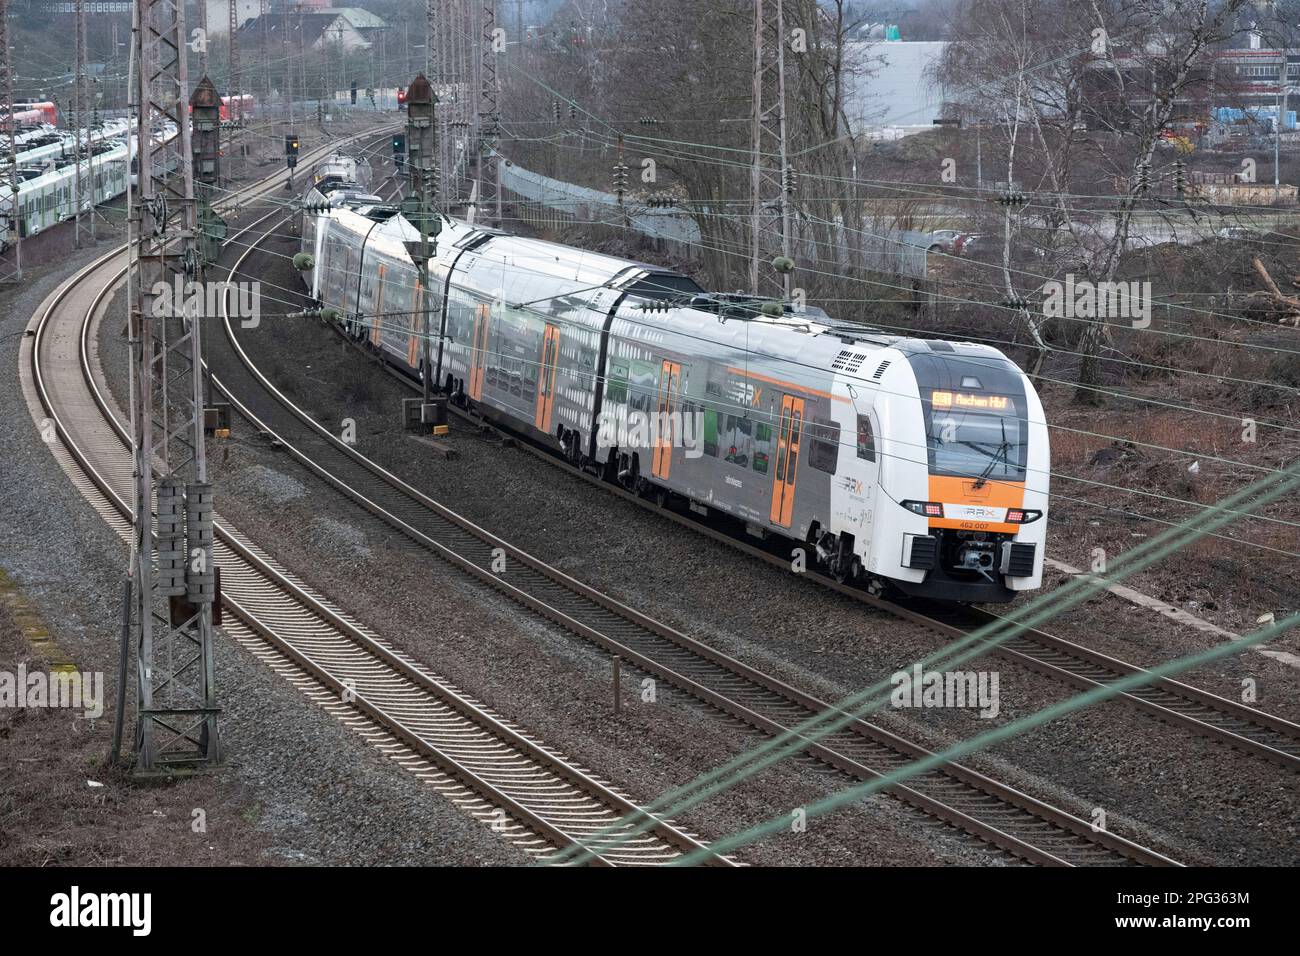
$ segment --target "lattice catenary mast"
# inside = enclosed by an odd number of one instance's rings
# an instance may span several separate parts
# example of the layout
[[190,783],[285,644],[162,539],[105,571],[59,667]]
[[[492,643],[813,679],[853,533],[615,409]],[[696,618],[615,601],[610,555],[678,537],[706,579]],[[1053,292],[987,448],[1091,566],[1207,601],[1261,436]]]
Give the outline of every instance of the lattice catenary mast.
[[[212,615],[215,587],[213,557],[213,500],[205,460],[200,321],[166,317],[181,310],[173,294],[176,279],[194,281],[201,276],[188,109],[184,0],[136,0],[135,49],[138,68],[137,100],[139,187],[130,209],[134,256],[131,264],[130,341],[133,369],[132,419],[135,466],[135,534],[132,545],[133,633],[137,650],[137,766],[147,770],[178,764],[211,763],[220,759],[212,639]],[[157,493],[156,568],[151,502]]]
[[22,230],[19,206],[19,184],[16,143],[13,119],[14,106],[12,62],[8,30],[8,0],[0,0],[0,92],[4,97],[4,108],[8,123],[7,159],[8,167],[8,181],[10,189],[10,202],[7,225],[9,232],[8,240],[13,243],[15,270],[12,278],[20,281],[22,277],[21,246]]
[[791,252],[790,196],[793,190],[793,175],[787,160],[784,64],[785,29],[782,0],[754,0],[754,50],[752,104],[751,227],[750,285],[752,294],[790,297],[790,275],[771,266],[777,256],[789,260]]
[[480,153],[479,174],[479,207],[490,211],[492,227],[499,227],[502,220],[502,207],[497,150],[500,127],[499,92],[497,69],[497,33],[495,0],[484,0],[481,39],[481,84],[479,118]]
[[[82,208],[85,203],[86,180],[83,176],[83,160],[90,147],[89,137],[85,119],[85,13],[83,0],[74,0],[74,87],[72,100],[73,104],[73,155],[74,165],[73,190],[74,246],[80,248],[82,236]],[[92,219],[93,223],[93,201],[92,197]]]
[[[243,102],[239,95],[241,93],[239,47],[237,35],[239,24],[238,0],[229,0],[228,76],[227,83],[228,94],[233,108],[229,112],[230,119],[237,121],[242,118]],[[205,70],[203,76],[207,75]]]

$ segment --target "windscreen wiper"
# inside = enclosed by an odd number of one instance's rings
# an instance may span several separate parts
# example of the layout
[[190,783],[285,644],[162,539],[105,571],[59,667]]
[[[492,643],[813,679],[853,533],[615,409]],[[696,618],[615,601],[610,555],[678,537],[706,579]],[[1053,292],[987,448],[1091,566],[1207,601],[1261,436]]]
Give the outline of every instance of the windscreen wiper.
[[1009,442],[1006,437],[1005,420],[999,419],[1003,440],[994,456],[974,484],[973,489],[980,489],[986,484],[989,477],[998,464],[1006,461],[1005,456],[1010,447]]

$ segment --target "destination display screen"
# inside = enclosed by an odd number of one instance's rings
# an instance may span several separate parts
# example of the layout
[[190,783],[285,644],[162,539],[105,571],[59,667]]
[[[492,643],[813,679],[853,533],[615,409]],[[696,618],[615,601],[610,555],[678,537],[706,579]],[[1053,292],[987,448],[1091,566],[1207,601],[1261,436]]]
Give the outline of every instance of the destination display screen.
[[976,409],[998,411],[1005,411],[1011,407],[1009,398],[1004,396],[975,394],[942,390],[934,390],[931,394],[931,403],[934,408],[947,408]]

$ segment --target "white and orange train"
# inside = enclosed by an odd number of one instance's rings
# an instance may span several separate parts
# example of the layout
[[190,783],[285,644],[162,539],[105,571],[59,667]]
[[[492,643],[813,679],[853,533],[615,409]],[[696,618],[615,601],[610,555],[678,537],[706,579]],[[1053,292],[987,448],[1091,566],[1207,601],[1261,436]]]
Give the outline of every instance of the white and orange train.
[[668,506],[728,517],[756,537],[788,539],[790,548],[805,548],[834,576],[946,602],[1004,602],[1041,584],[1049,498],[1049,437],[1042,406],[1027,377],[999,351],[985,345],[904,337],[834,320],[820,309],[769,305],[747,298],[707,293],[688,277],[660,268],[444,219],[430,266],[430,367],[421,362],[423,293],[408,249],[417,232],[397,210],[334,176],[312,192],[302,227],[303,248],[314,260],[305,275],[312,297],[352,335],[416,378],[428,374],[455,398],[503,426],[550,447],[576,464]]

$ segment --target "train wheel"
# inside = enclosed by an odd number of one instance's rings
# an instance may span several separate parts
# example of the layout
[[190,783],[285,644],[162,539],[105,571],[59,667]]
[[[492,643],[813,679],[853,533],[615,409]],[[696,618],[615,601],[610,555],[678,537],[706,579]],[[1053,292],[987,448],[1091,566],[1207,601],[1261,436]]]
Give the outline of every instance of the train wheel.
[[627,491],[639,493],[643,492],[646,484],[639,476],[639,459],[634,455],[630,458],[623,454],[618,477],[620,483]]
[[861,572],[860,560],[855,555],[849,558],[836,561],[831,568],[832,577],[840,584],[847,584],[856,578]]

